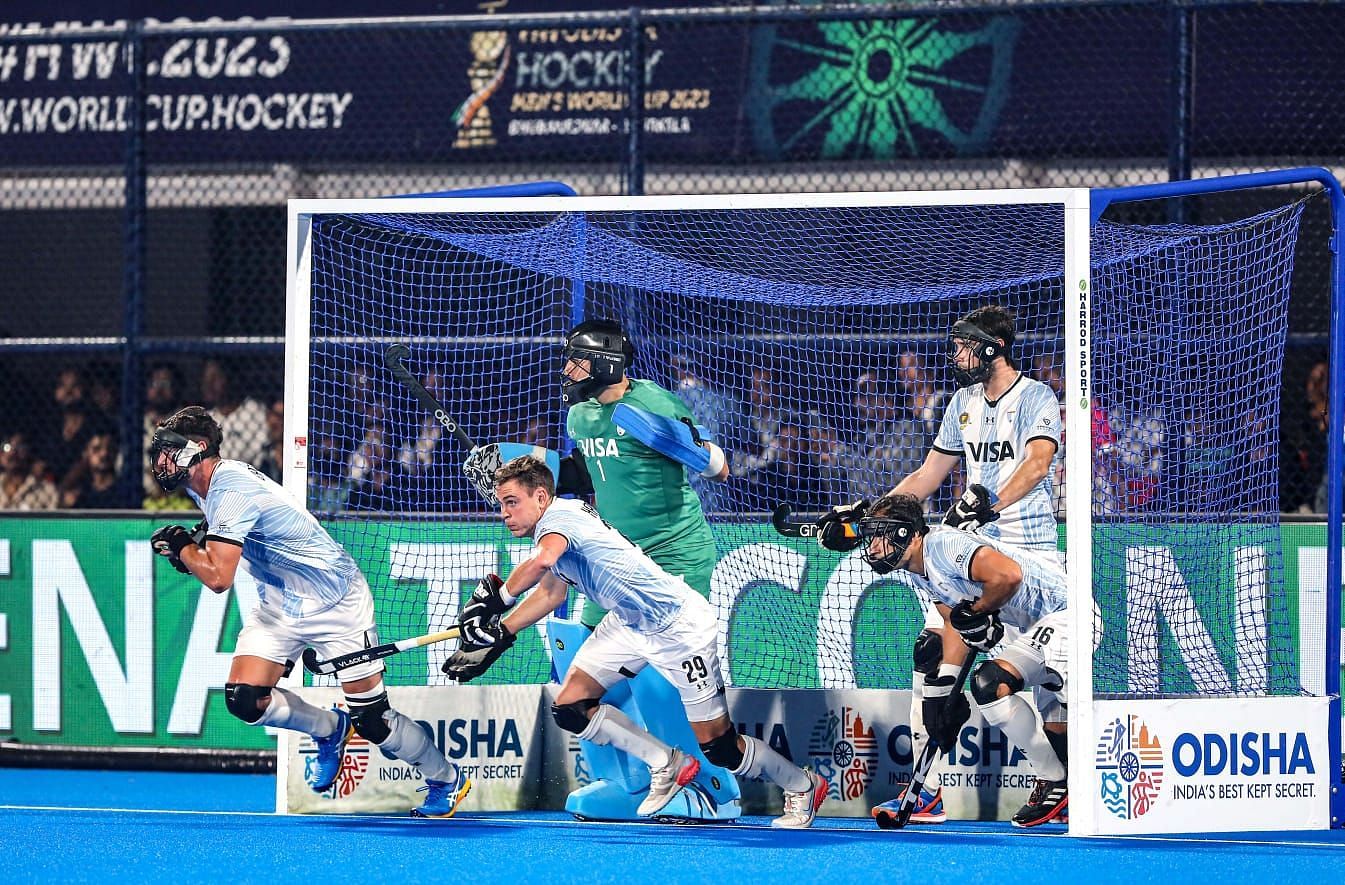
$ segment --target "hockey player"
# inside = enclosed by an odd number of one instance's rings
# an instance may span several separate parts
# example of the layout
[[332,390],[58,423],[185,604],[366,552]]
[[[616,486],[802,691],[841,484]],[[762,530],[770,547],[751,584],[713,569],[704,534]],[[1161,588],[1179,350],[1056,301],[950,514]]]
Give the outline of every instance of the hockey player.
[[222,429],[201,406],[188,406],[158,423],[148,451],[155,479],[167,491],[183,486],[206,515],[194,533],[178,525],[166,525],[152,533],[152,547],[180,572],[191,575],[218,594],[229,591],[241,566],[258,584],[260,602],[239,634],[225,689],[225,704],[232,714],[248,724],[288,728],[311,735],[318,746],[304,774],[314,792],[324,792],[336,781],[349,735],[357,733],[391,756],[415,766],[426,776],[426,801],[411,812],[416,817],[450,818],[472,786],[470,780],[435,747],[421,727],[389,706],[381,660],[358,664],[337,673],[350,711],[318,708],[276,684],[308,645],[325,658],[371,647],[378,643],[371,589],[352,558],[307,511],[293,501],[284,489],[247,463],[219,458]]
[[[998,646],[1010,630],[1015,631],[995,659],[979,663],[970,678],[971,694],[987,722],[1000,728],[1024,753],[1038,776],[1030,798],[1011,819],[1016,827],[1033,827],[1062,817],[1068,806],[1065,706],[1067,671],[1068,622],[1066,576],[1056,559],[945,526],[927,527],[920,502],[912,495],[890,493],[879,500],[857,524],[866,562],[880,575],[901,569],[923,579],[940,616],[938,662],[924,677],[922,710],[925,732],[944,750],[951,749],[971,710],[964,699],[945,704],[968,648],[989,652]],[[1045,727],[1040,726],[1032,707],[1017,694],[1030,685]]]
[[514,536],[534,539],[532,555],[517,565],[506,580],[489,582],[495,592],[477,594],[461,613],[462,645],[442,666],[451,678],[466,682],[484,673],[513,643],[517,632],[538,622],[567,599],[570,585],[609,611],[577,653],[551,710],[557,725],[585,740],[617,747],[648,764],[652,783],[637,812],[655,816],[697,773],[700,761],[640,728],[620,710],[600,700],[613,685],[651,665],[675,686],[702,752],[710,762],[743,777],[766,778],[784,789],[784,814],[772,822],[773,827],[809,828],[829,789],[826,779],[793,764],[757,738],[737,734],[729,717],[717,650],[718,622],[713,608],[680,578],[672,576],[581,501],[554,498],[554,480],[546,466],[533,457],[514,458],[496,472],[496,490],[504,524]]

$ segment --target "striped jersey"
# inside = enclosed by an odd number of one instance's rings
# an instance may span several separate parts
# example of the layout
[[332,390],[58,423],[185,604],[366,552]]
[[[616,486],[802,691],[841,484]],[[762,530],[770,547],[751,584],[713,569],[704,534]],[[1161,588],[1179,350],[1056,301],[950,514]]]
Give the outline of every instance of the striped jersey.
[[[1021,374],[1009,389],[994,403],[986,399],[982,383],[957,390],[948,406],[932,448],[964,459],[967,486],[979,483],[996,495],[1024,460],[1028,442],[1043,438],[1055,444],[1057,460],[1060,456],[1061,427],[1060,404],[1050,386]],[[977,530],[983,536],[1032,549],[1054,553],[1058,548],[1058,532],[1054,509],[1053,469],[1020,500],[1004,508],[999,519]]]
[[316,615],[336,605],[345,595],[352,580],[360,574],[357,565],[347,551],[336,542],[308,511],[296,503],[283,488],[247,463],[221,459],[213,474],[204,500],[189,489],[188,493],[203,511],[209,525],[208,538],[242,546],[242,566],[257,583],[261,604],[292,619]]
[[1066,574],[1051,554],[1045,555],[944,526],[935,526],[924,536],[924,554],[925,576],[936,600],[951,607],[961,602],[978,599],[982,593],[982,585],[969,577],[973,555],[979,547],[990,547],[1013,560],[1022,568],[1023,578],[1018,589],[999,612],[1004,623],[1023,631],[1045,616],[1066,609],[1068,596]]
[[547,534],[559,534],[567,540],[567,548],[550,570],[631,628],[643,633],[655,633],[667,627],[679,613],[686,598],[694,593],[685,581],[666,572],[637,546],[605,522],[593,507],[579,500],[554,499],[535,526],[534,537],[539,540]]

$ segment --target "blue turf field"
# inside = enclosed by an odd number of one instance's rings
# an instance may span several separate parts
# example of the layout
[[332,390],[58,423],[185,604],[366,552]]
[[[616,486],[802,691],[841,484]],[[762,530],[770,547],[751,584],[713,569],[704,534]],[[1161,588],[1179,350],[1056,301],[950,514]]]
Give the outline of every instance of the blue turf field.
[[634,883],[654,885],[756,883],[994,883],[998,885],[1051,885],[1068,882],[1137,883],[1189,881],[1219,885],[1309,880],[1310,885],[1327,885],[1345,878],[1345,832],[1071,839],[1058,827],[1019,832],[999,823],[957,823],[893,832],[878,831],[869,820],[822,818],[806,832],[775,832],[762,817],[729,826],[579,823],[560,813],[478,813],[438,822],[384,817],[271,816],[274,780],[270,776],[0,769],[0,882],[243,882],[381,885],[390,881],[484,883]]

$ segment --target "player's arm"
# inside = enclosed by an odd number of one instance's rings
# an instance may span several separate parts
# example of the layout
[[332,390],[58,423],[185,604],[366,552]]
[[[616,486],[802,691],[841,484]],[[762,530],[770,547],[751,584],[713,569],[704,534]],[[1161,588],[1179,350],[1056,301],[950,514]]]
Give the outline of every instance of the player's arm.
[[894,493],[909,494],[922,501],[928,499],[942,484],[959,461],[960,457],[932,447],[920,467],[900,481],[893,490]]
[[1022,569],[1016,561],[991,547],[982,544],[972,555],[968,576],[982,586],[982,595],[969,606],[972,612],[983,613],[996,612],[1002,608],[1018,590],[1023,578]]
[[1029,441],[1026,446],[1026,454],[1018,466],[998,492],[998,500],[992,507],[998,512],[1002,512],[1009,506],[1020,500],[1041,482],[1049,473],[1057,448],[1053,440],[1039,436]]
[[207,538],[204,547],[190,546],[183,548],[178,555],[185,567],[214,593],[224,593],[233,586],[243,550],[242,543],[211,536]]
[[937,603],[936,608],[942,619],[942,624],[936,632],[942,638],[942,662],[959,667],[965,659],[969,650],[958,631],[951,626],[950,617],[951,608],[945,604]]
[[532,556],[520,563],[511,573],[505,583],[504,589],[509,596],[517,597],[537,587],[500,622],[512,635],[538,622],[568,599],[568,586],[550,570],[568,547],[568,541],[562,534],[548,533],[539,540]]

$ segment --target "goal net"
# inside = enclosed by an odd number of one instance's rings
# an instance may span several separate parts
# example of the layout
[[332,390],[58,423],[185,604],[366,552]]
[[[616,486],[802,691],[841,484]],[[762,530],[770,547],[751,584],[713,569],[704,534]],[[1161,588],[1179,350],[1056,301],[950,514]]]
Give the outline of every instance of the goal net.
[[[1290,697],[1313,693],[1305,668],[1322,664],[1326,618],[1305,618],[1286,576],[1278,513],[1279,386],[1301,201],[1225,224],[1139,226],[1089,220],[1087,190],[880,194],[595,199],[304,201],[290,207],[298,270],[291,303],[287,372],[308,452],[286,476],[369,576],[384,641],[446,628],[482,574],[508,571],[529,549],[511,536],[461,472],[466,450],[395,380],[382,361],[389,345],[409,346],[408,366],[475,442],[511,441],[567,450],[559,378],[564,333],[581,318],[616,317],[636,344],[632,373],[676,392],[730,454],[732,477],[724,485],[695,482],[719,546],[711,597],[721,616],[722,656],[732,685],[765,688],[909,688],[911,644],[924,623],[917,599],[899,581],[878,577],[859,559],[774,533],[768,516],[780,503],[813,515],[841,501],[879,496],[922,462],[954,388],[947,362],[948,333],[956,319],[985,304],[1002,305],[1017,317],[1012,356],[1023,373],[1053,385],[1062,401],[1067,452],[1051,473],[1075,600],[1095,601],[1104,629],[1080,698]],[[543,633],[529,630],[481,683],[540,682],[551,676]],[[388,681],[395,685],[441,684],[440,664],[452,649],[442,644],[388,659]],[[957,470],[928,503],[936,520],[964,481]]]

